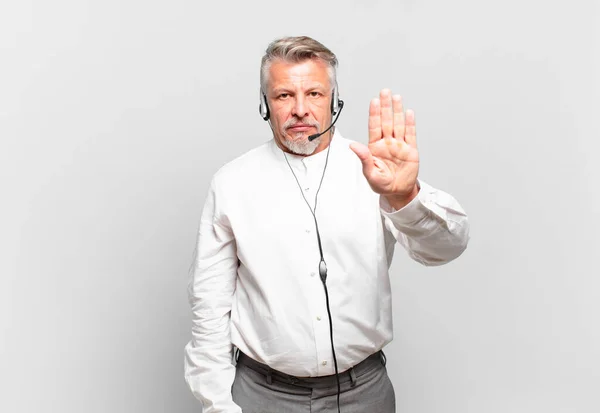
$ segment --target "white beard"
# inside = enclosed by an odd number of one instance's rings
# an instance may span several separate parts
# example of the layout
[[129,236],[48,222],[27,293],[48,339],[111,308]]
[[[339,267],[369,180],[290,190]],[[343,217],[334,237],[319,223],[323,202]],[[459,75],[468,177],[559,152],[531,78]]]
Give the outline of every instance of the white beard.
[[299,155],[309,155],[313,154],[316,149],[321,141],[321,136],[311,141],[306,138],[302,138],[297,140],[283,139],[283,145],[293,153]]

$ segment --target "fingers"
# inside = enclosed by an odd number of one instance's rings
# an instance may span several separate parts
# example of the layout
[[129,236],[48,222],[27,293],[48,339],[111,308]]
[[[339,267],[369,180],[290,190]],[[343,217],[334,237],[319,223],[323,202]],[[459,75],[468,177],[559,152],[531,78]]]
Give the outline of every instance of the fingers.
[[401,96],[399,95],[395,95],[392,97],[394,118],[393,127],[394,137],[399,140],[405,140],[405,116]]
[[371,143],[381,139],[381,116],[380,103],[379,99],[375,98],[371,100],[369,111],[369,120],[368,124],[369,130],[369,143]]
[[381,125],[382,135],[384,138],[391,137],[393,133],[394,123],[394,114],[392,106],[392,100],[391,91],[388,89],[382,89],[380,93],[381,109]]
[[[390,89],[382,89],[380,92],[380,98],[375,98],[371,100],[369,111],[369,143],[373,143],[381,139],[390,138],[394,138],[400,143],[405,142],[411,146],[416,147],[416,129],[414,111],[410,110],[404,111],[402,99],[400,95],[392,95]],[[389,145],[394,141],[391,139]]]
[[371,175],[373,168],[373,159],[371,154],[369,150],[366,146],[355,142],[350,145],[351,150],[358,156],[362,164],[363,168],[363,174],[367,177]]
[[413,110],[407,110],[406,115],[405,139],[406,143],[412,147],[416,147],[416,124],[415,115]]

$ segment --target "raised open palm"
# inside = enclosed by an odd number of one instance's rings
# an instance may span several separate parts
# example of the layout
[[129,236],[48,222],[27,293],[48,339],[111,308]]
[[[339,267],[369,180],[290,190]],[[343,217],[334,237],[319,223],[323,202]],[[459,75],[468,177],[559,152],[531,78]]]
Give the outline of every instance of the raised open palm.
[[390,89],[383,89],[380,93],[380,98],[371,100],[369,111],[369,142],[368,147],[358,143],[352,143],[351,148],[360,159],[363,165],[363,173],[374,192],[387,196],[389,200],[395,200],[402,204],[408,203],[418,193],[417,180],[419,165],[419,156],[416,144],[416,129],[414,112],[410,110],[404,112],[401,96],[397,95],[392,96]]

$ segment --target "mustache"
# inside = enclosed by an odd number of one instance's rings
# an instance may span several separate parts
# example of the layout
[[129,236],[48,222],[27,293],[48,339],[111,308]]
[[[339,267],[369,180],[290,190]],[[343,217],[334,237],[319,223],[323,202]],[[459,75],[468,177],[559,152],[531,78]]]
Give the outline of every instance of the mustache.
[[299,119],[293,118],[284,123],[283,126],[284,129],[287,129],[291,127],[300,125],[307,126],[311,126],[316,127],[319,131],[320,129],[320,124],[316,120],[312,120],[308,119],[301,121]]

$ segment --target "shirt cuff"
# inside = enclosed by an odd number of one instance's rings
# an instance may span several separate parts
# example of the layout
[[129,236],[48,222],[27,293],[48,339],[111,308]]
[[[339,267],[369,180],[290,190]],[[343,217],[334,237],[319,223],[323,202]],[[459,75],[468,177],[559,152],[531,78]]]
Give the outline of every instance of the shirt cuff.
[[408,225],[420,221],[429,215],[430,211],[426,206],[428,196],[436,190],[421,180],[417,180],[417,184],[420,189],[416,197],[401,209],[397,210],[392,207],[384,196],[380,196],[380,207],[382,215],[389,217],[394,222],[403,225]]

